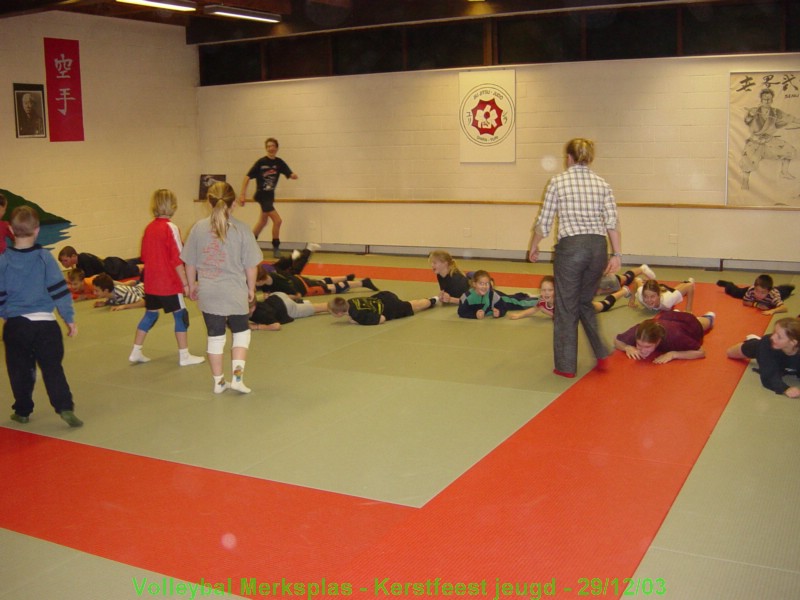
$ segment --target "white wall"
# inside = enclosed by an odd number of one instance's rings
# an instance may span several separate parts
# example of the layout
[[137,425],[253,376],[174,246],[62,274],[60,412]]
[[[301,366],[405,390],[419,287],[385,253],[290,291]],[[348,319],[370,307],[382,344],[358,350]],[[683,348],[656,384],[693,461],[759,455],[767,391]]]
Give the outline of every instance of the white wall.
[[[178,195],[180,207],[175,219],[186,232],[194,217],[190,200],[197,196],[198,150],[196,88],[199,77],[196,47],[186,47],[183,28],[56,12],[0,20],[0,89],[5,90],[0,101],[0,188],[7,189],[73,222],[70,243],[80,251],[127,257],[138,255],[142,230],[151,217],[148,201],[152,192],[159,187],[172,188]],[[43,138],[16,139],[12,83],[45,83],[43,37],[74,39],[79,41],[80,51],[85,142],[52,142]]]
[[[175,218],[184,232],[206,209],[196,202],[199,173],[225,173],[238,191],[247,168],[263,153],[264,138],[272,135],[281,141],[281,154],[300,176],[298,181],[281,180],[278,199],[315,201],[278,203],[285,220],[282,238],[289,243],[314,240],[333,245],[397,246],[417,250],[438,247],[475,249],[477,255],[501,252],[523,254],[537,206],[523,203],[539,200],[548,178],[561,167],[562,145],[573,136],[592,136],[599,146],[594,168],[611,183],[620,202],[625,253],[677,261],[728,258],[797,262],[800,211],[738,210],[724,208],[727,123],[727,92],[729,72],[797,69],[799,54],[591,62],[517,66],[517,161],[512,164],[460,164],[458,152],[458,71],[413,72],[198,88],[197,48],[186,46],[182,28],[55,12],[0,20],[0,83],[9,94],[0,103],[0,186],[26,197],[75,222],[71,241],[76,247],[102,255],[129,256],[137,252],[142,228],[149,219],[148,202],[152,190],[165,186],[177,191],[181,207]],[[11,83],[44,83],[43,36],[80,40],[86,142],[52,143],[46,139],[15,139]],[[632,207],[625,203],[707,204],[708,209]],[[238,215],[248,221],[256,220],[257,207],[249,205]],[[356,200],[360,203],[329,203],[322,200]]]
[[[736,210],[725,208],[728,85],[731,71],[796,70],[800,56],[794,55],[715,57],[573,63],[517,66],[517,161],[513,164],[465,164],[459,163],[458,70],[415,72],[212,87],[199,90],[201,161],[204,171],[226,173],[237,187],[248,167],[262,154],[264,137],[278,137],[282,155],[302,179],[279,184],[278,199],[399,200],[397,204],[280,203],[285,222],[283,238],[298,241],[313,239],[322,243],[461,248],[525,251],[536,206],[468,204],[473,201],[538,202],[549,177],[563,167],[563,144],[576,135],[595,139],[598,153],[594,168],[612,184],[621,207],[625,253],[666,259],[733,258],[772,261],[798,261],[800,211]],[[681,208],[638,208],[624,204],[709,205],[713,210]],[[459,201],[454,205],[424,204],[426,200]],[[798,179],[800,194],[800,165],[794,166]]]

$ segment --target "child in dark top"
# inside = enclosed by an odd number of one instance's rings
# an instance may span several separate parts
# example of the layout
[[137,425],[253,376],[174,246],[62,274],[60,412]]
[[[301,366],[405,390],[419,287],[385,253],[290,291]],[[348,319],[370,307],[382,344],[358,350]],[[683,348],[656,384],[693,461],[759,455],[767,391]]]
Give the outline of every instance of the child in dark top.
[[735,345],[727,350],[727,357],[734,359],[749,360],[755,358],[758,364],[758,370],[762,385],[778,394],[782,394],[791,398],[800,398],[800,386],[790,386],[783,381],[783,377],[788,373],[793,373],[796,378],[800,372],[800,318],[784,318],[776,322],[772,334],[766,335],[761,338],[753,337]]
[[336,297],[328,302],[328,310],[336,318],[348,315],[350,322],[361,325],[378,325],[390,320],[398,319],[412,316],[417,313],[435,306],[437,297],[407,301],[402,301],[394,292],[382,291],[371,296],[348,299]]
[[253,230],[256,240],[271,217],[273,222],[272,235],[273,256],[280,259],[280,228],[283,221],[274,206],[275,192],[281,174],[290,179],[295,180],[299,178],[282,159],[277,156],[279,144],[276,138],[267,138],[265,145],[267,155],[259,159],[249,170],[244,180],[239,198],[239,206],[244,206],[247,188],[251,179],[256,179],[256,190],[253,198],[259,203],[262,211],[259,220]]
[[73,337],[77,332],[72,301],[66,282],[57,263],[49,252],[36,243],[39,230],[39,217],[31,207],[19,206],[11,214],[11,223],[17,243],[0,257],[0,315],[6,322],[3,331],[8,375],[15,400],[11,419],[20,423],[27,423],[34,408],[33,393],[36,377],[36,365],[40,368],[51,405],[64,421],[71,427],[79,427],[84,423],[75,415],[72,394],[62,366],[64,352],[63,337],[54,313],[55,308],[68,327],[68,336]]
[[435,250],[429,254],[428,258],[432,269],[437,278],[440,290],[438,298],[442,305],[447,304],[458,304],[462,296],[470,290],[470,284],[468,278],[458,267],[454,259],[447,251],[441,250]]
[[345,293],[353,288],[363,287],[375,291],[379,290],[369,278],[359,279],[350,276],[328,277],[321,279],[309,278],[296,273],[292,270],[278,270],[268,271],[266,266],[263,262],[257,269],[256,286],[258,290],[269,293],[282,292],[296,299],[303,297]]
[[250,307],[249,320],[249,326],[251,330],[263,330],[276,331],[280,330],[282,325],[290,323],[297,319],[316,315],[328,311],[328,304],[312,303],[306,300],[296,301],[286,294],[281,292],[276,292],[268,295],[262,300],[253,302]]
[[65,269],[77,268],[83,272],[85,277],[92,277],[101,273],[108,273],[115,280],[122,280],[140,277],[141,269],[139,265],[140,259],[136,258],[128,260],[112,256],[102,259],[90,253],[78,253],[73,246],[65,246],[59,251],[58,260]]
[[473,274],[470,281],[471,289],[461,297],[458,308],[458,317],[473,319],[482,319],[486,316],[501,317],[508,311],[529,309],[537,306],[540,299],[521,292],[510,295],[493,289],[493,281],[490,274],[482,269]]
[[744,305],[761,310],[764,315],[771,315],[788,311],[782,301],[792,294],[796,286],[788,285],[774,286],[773,279],[769,274],[761,274],[755,279],[754,284],[748,287],[740,287],[731,282],[722,280],[717,281],[717,285],[724,288],[726,294],[742,300]]
[[[7,249],[7,239],[14,241],[14,234],[8,222],[4,220],[0,220],[0,254],[2,254]],[[7,198],[0,192],[0,219],[3,217],[7,208]]]
[[714,326],[715,314],[711,312],[706,313],[700,317],[696,317],[690,313],[675,311],[661,311],[654,318],[646,320],[618,335],[615,340],[616,349],[626,353],[629,358],[635,360],[645,360],[651,357],[654,364],[663,364],[677,359],[690,360],[704,358],[705,354],[702,345],[705,333]]

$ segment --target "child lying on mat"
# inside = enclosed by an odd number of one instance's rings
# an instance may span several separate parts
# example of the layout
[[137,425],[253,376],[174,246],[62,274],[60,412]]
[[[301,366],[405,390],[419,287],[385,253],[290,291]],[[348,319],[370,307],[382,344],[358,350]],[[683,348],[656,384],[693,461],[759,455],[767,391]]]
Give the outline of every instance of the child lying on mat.
[[796,378],[800,372],[800,318],[785,318],[778,320],[775,324],[773,333],[760,338],[748,335],[748,339],[729,348],[726,353],[729,358],[748,360],[755,358],[758,364],[758,370],[762,385],[778,394],[782,394],[792,398],[800,398],[800,386],[790,386],[783,381],[783,377],[788,374],[793,374]]
[[675,311],[662,311],[655,317],[632,327],[615,338],[615,348],[625,353],[632,360],[645,360],[652,357],[653,364],[663,364],[677,359],[688,360],[704,358],[705,354],[702,345],[705,333],[713,327],[715,316],[713,312],[706,313],[700,317],[696,317],[690,313]]
[[743,305],[761,310],[763,314],[768,316],[778,313],[788,312],[783,302],[794,290],[795,286],[786,284],[774,287],[772,276],[765,274],[761,274],[755,279],[754,284],[748,287],[740,287],[731,282],[722,280],[717,281],[717,285],[724,288],[726,294],[743,300]]
[[653,278],[645,281],[638,277],[634,280],[633,289],[633,295],[629,301],[629,306],[634,307],[637,300],[644,308],[654,311],[670,311],[685,298],[687,299],[686,311],[692,313],[695,282],[691,277],[674,288],[661,284]]
[[487,316],[498,318],[503,316],[509,311],[523,310],[536,307],[540,299],[522,292],[507,294],[493,288],[492,276],[486,271],[480,270],[471,275],[470,281],[471,289],[461,297],[458,308],[458,315],[463,318],[482,319]]
[[430,253],[428,258],[432,269],[437,278],[439,286],[439,293],[438,298],[442,305],[447,304],[458,304],[461,297],[469,291],[470,285],[467,276],[460,270],[455,261],[448,251],[441,250],[437,250]]
[[77,301],[90,299],[94,299],[97,297],[93,282],[96,276],[86,277],[83,271],[77,268],[73,268],[65,272],[65,277],[67,284],[72,296],[73,301]]
[[95,308],[108,306],[111,307],[111,311],[117,311],[135,308],[142,308],[145,306],[144,295],[144,283],[140,281],[116,282],[107,273],[102,273],[94,277],[92,282],[94,289],[94,293],[98,299],[94,304]]
[[378,325],[390,320],[408,317],[434,306],[438,300],[436,296],[426,299],[403,301],[394,293],[387,291],[381,291],[371,296],[347,299],[337,296],[328,302],[328,310],[336,318],[348,315],[350,322],[361,325]]
[[282,292],[274,292],[262,300],[251,303],[248,323],[251,330],[263,330],[276,331],[280,330],[282,325],[290,323],[296,319],[311,316],[328,311],[327,304],[319,303],[312,303],[306,300],[295,300]]
[[[554,278],[548,275],[543,277],[539,289],[539,300],[536,306],[531,308],[512,313],[509,318],[514,320],[533,315],[540,312],[550,318],[554,318],[554,305],[555,293]],[[605,312],[611,309],[615,304],[617,300],[623,297],[629,297],[631,292],[626,286],[621,286],[616,292],[609,294],[601,301],[593,301],[593,308],[598,313]]]
[[643,264],[638,267],[630,269],[622,273],[604,274],[601,278],[597,291],[597,295],[607,294],[617,292],[623,287],[632,285],[637,278],[641,282],[650,279],[656,279],[656,274],[647,264]]
[[314,296],[345,293],[353,288],[363,287],[375,291],[379,290],[369,278],[359,279],[350,276],[328,277],[321,279],[314,279],[289,272],[268,271],[263,262],[257,269],[256,289],[267,293],[283,292],[296,299],[307,296]]

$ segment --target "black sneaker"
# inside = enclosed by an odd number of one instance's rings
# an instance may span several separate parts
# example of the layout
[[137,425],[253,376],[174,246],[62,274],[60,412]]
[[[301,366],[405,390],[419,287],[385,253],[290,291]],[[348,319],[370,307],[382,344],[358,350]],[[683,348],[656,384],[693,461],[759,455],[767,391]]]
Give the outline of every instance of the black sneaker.
[[84,424],[72,411],[64,410],[66,411],[61,411],[60,416],[70,427],[80,427]]
[[374,284],[370,278],[365,278],[363,279],[362,280],[362,286],[371,290],[375,291],[379,291],[379,288]]

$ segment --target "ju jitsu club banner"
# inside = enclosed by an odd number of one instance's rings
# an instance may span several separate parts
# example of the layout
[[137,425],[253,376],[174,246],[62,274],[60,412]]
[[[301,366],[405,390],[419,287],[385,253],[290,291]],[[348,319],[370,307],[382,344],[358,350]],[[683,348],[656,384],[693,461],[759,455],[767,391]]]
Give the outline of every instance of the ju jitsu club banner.
[[84,141],[79,43],[75,40],[44,38],[44,46],[48,116],[51,141]]
[[516,156],[515,119],[516,115],[515,98],[515,70],[488,70],[486,71],[471,71],[459,73],[460,162],[515,162]]
[[728,153],[727,204],[735,206],[772,207],[779,206],[800,207],[800,71],[738,72],[730,74]]

